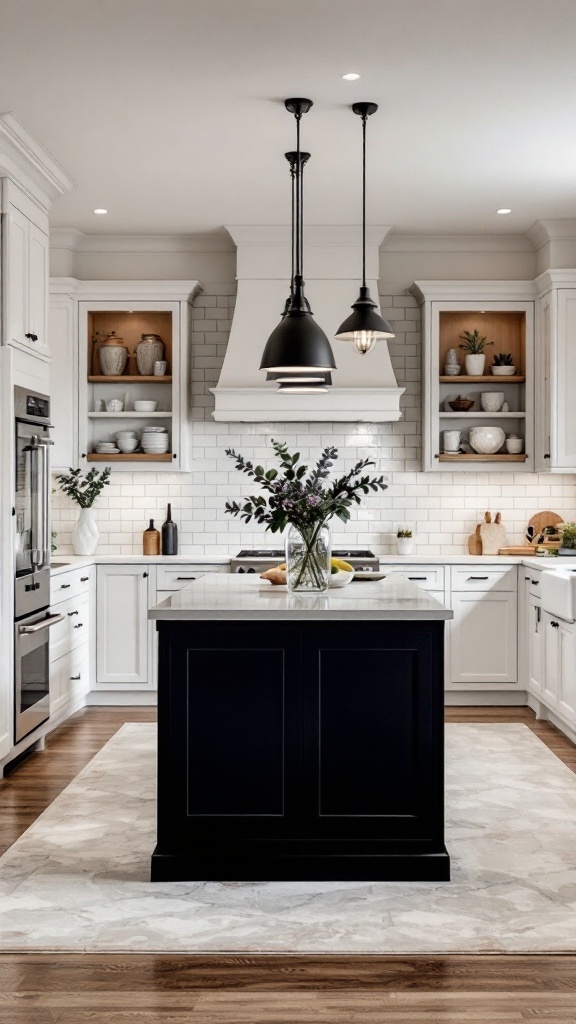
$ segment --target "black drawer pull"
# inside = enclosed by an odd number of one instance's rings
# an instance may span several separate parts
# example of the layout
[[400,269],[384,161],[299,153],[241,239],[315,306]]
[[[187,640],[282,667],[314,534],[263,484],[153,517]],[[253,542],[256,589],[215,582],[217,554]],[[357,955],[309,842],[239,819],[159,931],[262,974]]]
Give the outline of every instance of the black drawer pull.
[[83,622],[82,624],[81,622],[73,626],[74,629],[83,628]]
[[485,581],[489,579],[489,577],[487,576],[471,576],[470,578],[469,576],[467,581]]
[[427,580],[427,576],[420,576],[416,577],[412,576],[407,578],[412,581],[425,581]]
[[77,610],[66,613],[71,617],[79,614],[79,611]]
[[73,681],[76,681],[81,679],[81,673],[79,673],[76,675],[69,678]]
[[539,581],[532,578],[531,583],[536,586],[539,585]]
[[530,581],[530,577],[529,576],[525,576],[525,581]]
[[71,584],[61,584],[60,587],[60,589],[67,589],[71,587]]
[[85,582],[89,581],[89,576],[84,576],[86,577],[81,577],[80,580],[81,582]]
[[184,577],[178,576],[176,581],[193,581],[197,578],[195,577]]

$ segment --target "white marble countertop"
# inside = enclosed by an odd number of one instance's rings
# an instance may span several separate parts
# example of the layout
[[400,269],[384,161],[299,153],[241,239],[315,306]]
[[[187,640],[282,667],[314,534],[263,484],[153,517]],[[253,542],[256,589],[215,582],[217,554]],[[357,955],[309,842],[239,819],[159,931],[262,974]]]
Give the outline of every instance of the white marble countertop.
[[147,617],[160,621],[265,619],[270,620],[328,620],[342,619],[377,620],[444,620],[453,618],[453,612],[415,584],[401,576],[391,576],[377,582],[355,581],[344,587],[331,589],[320,595],[292,595],[285,586],[274,586],[256,576],[225,574],[215,574],[203,577],[176,593],[150,610]]
[[125,564],[180,565],[184,564],[188,565],[215,566],[230,565],[230,555],[214,556],[202,556],[178,555],[174,556],[116,555],[102,555],[96,554],[89,556],[60,555],[56,551],[52,556],[51,575],[56,575],[77,568],[81,568],[101,564]]

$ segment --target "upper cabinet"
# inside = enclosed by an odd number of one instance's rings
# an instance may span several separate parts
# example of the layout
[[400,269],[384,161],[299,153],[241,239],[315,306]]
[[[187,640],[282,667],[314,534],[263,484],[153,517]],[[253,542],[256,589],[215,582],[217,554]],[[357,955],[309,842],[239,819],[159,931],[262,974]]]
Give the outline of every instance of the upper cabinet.
[[536,373],[536,469],[540,471],[563,472],[576,472],[576,403],[574,399],[576,387],[576,270],[552,270],[544,272],[536,281],[539,296]]
[[[197,282],[167,281],[85,282],[69,279],[52,279],[51,288],[52,398],[78,393],[78,411],[73,411],[69,402],[60,430],[55,430],[54,466],[77,464],[84,468],[96,462],[120,469],[161,471],[187,469],[185,425],[189,418],[190,396],[188,359],[189,345],[189,308],[199,287]],[[71,414],[76,417],[75,430],[67,434]]]
[[[534,470],[534,286],[532,282],[454,281],[415,282],[412,290],[422,305],[423,345],[423,467],[426,471]],[[487,340],[483,353],[470,360],[461,345],[465,336]]]
[[47,327],[49,235],[47,214],[11,181],[5,178],[3,186],[2,245],[2,274],[5,282],[3,315],[4,321],[3,336],[7,344],[45,360],[50,356]]

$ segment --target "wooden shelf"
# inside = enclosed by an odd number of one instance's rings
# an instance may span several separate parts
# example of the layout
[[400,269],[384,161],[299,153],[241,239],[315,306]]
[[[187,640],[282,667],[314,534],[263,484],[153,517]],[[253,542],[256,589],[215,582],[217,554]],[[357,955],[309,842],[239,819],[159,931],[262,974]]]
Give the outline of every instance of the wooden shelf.
[[131,383],[162,383],[166,382],[170,383],[172,380],[172,375],[156,376],[126,375],[114,376],[88,375],[88,383],[112,384]]
[[131,410],[119,412],[90,412],[87,414],[89,419],[120,419],[124,418],[131,419],[147,419],[152,418],[163,419],[172,417],[172,412],[155,411],[153,412],[136,412]]
[[527,454],[495,454],[491,455],[483,454],[470,454],[466,453],[458,454],[453,454],[443,453],[438,456],[439,461],[444,462],[524,462],[527,458]]
[[139,462],[144,461],[167,462],[171,462],[173,458],[173,454],[171,452],[158,454],[135,453],[129,454],[111,454],[89,453],[87,456],[87,462],[104,462],[108,463],[121,462]]
[[440,375],[439,379],[440,383],[448,383],[456,385],[459,382],[467,383],[476,382],[490,383],[496,385],[513,383],[513,384],[525,382],[526,377],[521,375],[501,376],[491,375],[475,376],[458,375],[452,376]]
[[521,419],[526,417],[526,412],[487,412],[483,410],[476,412],[470,410],[466,412],[439,412],[440,418],[448,418],[455,419],[468,418],[477,419],[475,418],[491,419],[496,418]]

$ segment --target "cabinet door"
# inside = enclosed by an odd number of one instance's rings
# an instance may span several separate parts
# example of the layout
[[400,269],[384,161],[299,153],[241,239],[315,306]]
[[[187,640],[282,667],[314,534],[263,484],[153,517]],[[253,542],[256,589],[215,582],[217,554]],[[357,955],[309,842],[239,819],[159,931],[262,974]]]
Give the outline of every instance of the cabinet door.
[[11,206],[9,212],[4,219],[4,228],[6,232],[4,252],[6,258],[5,271],[8,293],[8,335],[9,343],[18,347],[31,347],[29,340],[25,339],[25,334],[31,329],[27,326],[28,316],[28,292],[29,282],[28,259],[28,241],[29,223],[28,218],[15,207]]
[[542,620],[544,627],[544,673],[542,695],[544,701],[550,708],[557,708],[558,704],[560,684],[560,647],[559,624],[548,612],[542,612]]
[[488,591],[452,593],[452,605],[454,616],[450,630],[450,675],[452,684],[513,684],[517,682],[517,594],[511,592]]
[[528,648],[528,687],[531,692],[538,696],[542,695],[544,668],[544,625],[542,621],[542,615],[540,601],[532,595],[528,595],[527,606],[527,628],[526,637]]
[[556,443],[552,445],[552,459],[553,467],[576,472],[576,405],[574,398],[576,387],[576,347],[574,340],[576,333],[576,289],[558,289],[557,328],[555,370],[556,401],[553,406],[553,433]]
[[77,381],[77,355],[74,337],[74,301],[66,296],[51,299],[49,317],[49,344],[52,357],[50,367],[51,420],[54,425],[53,437],[54,445],[51,450],[51,463],[52,469],[62,470],[77,465],[78,458]]
[[572,725],[576,724],[576,634],[572,627],[567,627],[560,621],[557,631],[559,635],[560,661],[560,673],[559,680],[560,684],[558,710]]
[[143,686],[148,684],[148,568],[141,565],[102,565],[97,567],[97,610],[96,641],[97,685],[131,684]]
[[48,320],[48,276],[49,254],[49,237],[34,224],[30,222],[29,227],[28,267],[28,325],[25,332],[35,334],[37,339],[32,345],[33,350],[40,354],[49,355],[47,324]]

